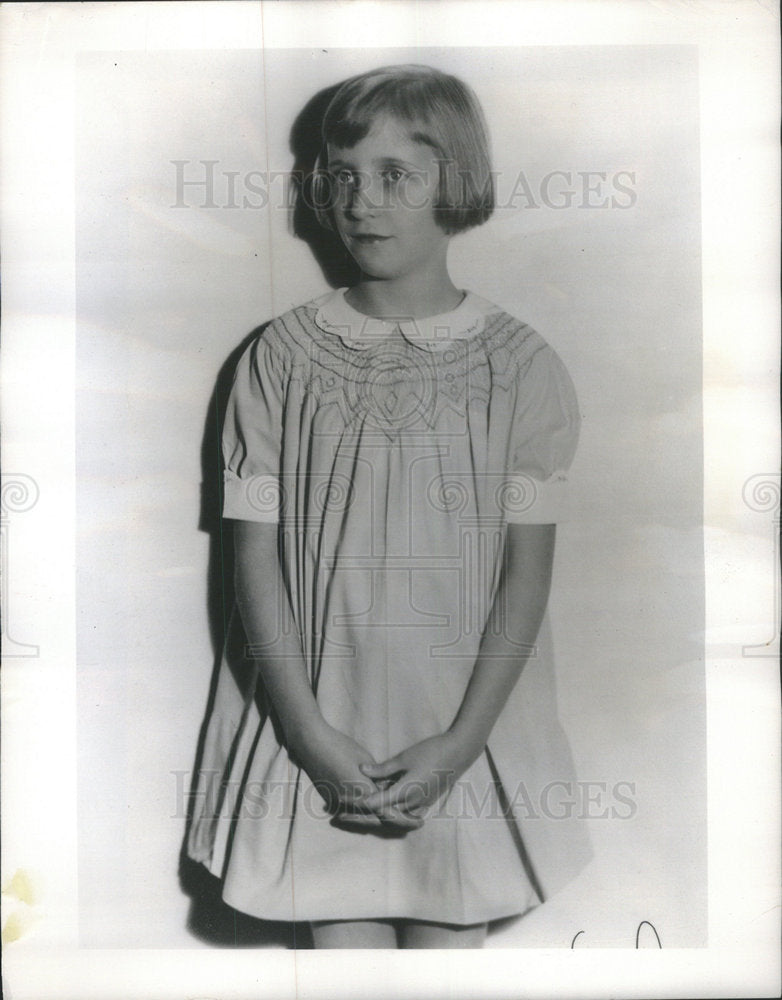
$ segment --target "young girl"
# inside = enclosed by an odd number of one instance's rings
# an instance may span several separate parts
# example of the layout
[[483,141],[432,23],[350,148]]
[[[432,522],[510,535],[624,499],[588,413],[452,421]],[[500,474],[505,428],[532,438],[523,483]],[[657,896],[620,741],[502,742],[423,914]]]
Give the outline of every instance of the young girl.
[[360,269],[359,281],[293,310],[270,323],[244,354],[237,369],[224,428],[224,517],[234,520],[237,608],[208,731],[189,852],[223,879],[226,902],[262,919],[311,922],[316,947],[479,947],[488,921],[529,911],[575,874],[590,856],[574,807],[571,759],[557,716],[546,614],[558,507],[580,428],[576,396],[563,364],[537,333],[479,296],[454,286],[446,265],[450,238],[490,217],[494,196],[486,130],[474,94],[457,79],[423,66],[391,66],[357,76],[339,87],[325,114],[316,190],[319,219],[337,232]]

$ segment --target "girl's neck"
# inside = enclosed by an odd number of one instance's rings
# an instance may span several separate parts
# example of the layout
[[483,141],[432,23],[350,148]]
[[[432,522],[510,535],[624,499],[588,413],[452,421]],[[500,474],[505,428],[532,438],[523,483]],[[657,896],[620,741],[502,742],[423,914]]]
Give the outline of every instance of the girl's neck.
[[453,311],[463,299],[463,293],[456,288],[446,270],[442,276],[427,276],[428,280],[422,281],[420,275],[412,275],[390,280],[376,279],[366,276],[346,293],[346,299],[351,306],[363,314],[380,318],[402,316],[420,319]]

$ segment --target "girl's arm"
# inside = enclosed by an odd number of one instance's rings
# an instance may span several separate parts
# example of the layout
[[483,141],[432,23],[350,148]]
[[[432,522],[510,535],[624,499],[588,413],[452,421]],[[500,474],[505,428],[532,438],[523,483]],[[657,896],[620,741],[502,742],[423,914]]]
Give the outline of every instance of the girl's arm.
[[483,751],[493,727],[534,646],[549,598],[555,542],[556,526],[510,524],[508,528],[501,581],[480,647],[478,659],[459,710],[450,730],[469,750],[474,759]]
[[534,646],[549,596],[556,530],[555,525],[532,525],[510,524],[507,530],[502,574],[471,678],[456,717],[446,732],[417,743],[384,763],[362,766],[361,771],[376,780],[398,776],[396,783],[384,791],[370,795],[365,804],[370,808],[393,806],[414,811],[425,808],[446,792],[483,751],[494,725]]
[[[283,730],[289,754],[303,767],[332,810],[361,808],[363,797],[378,789],[360,770],[358,765],[373,763],[372,755],[357,742],[328,724],[323,718],[313,692],[280,566],[278,551],[278,526],[274,523],[237,520],[234,527],[236,559],[235,580],[237,603],[249,646]],[[388,821],[411,829],[416,823],[390,809],[385,814]]]
[[234,522],[235,562],[235,584],[237,604],[252,656],[256,660],[267,691],[283,728],[289,750],[298,751],[308,735],[318,733],[324,722],[309,682],[299,635],[295,626],[279,563],[278,548],[278,527],[276,523],[238,520]]

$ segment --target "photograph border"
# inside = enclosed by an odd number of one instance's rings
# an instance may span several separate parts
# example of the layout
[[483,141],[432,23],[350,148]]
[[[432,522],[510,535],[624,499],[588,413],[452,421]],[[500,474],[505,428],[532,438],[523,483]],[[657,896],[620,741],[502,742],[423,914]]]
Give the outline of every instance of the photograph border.
[[[775,656],[779,584],[775,554],[779,528],[777,392],[779,314],[778,15],[771,5],[744,0],[715,5],[555,2],[348,3],[260,3],[110,4],[16,4],[2,9],[4,296],[4,535],[5,621],[3,724],[3,925],[6,982],[15,997],[261,997],[298,997],[713,996],[776,995],[779,979],[779,681]],[[702,950],[517,950],[438,954],[274,952],[254,953],[220,950],[78,950],[74,536],[62,526],[75,524],[75,421],[74,100],[74,57],[80,51],[344,46],[354,46],[427,44],[446,46],[630,44],[696,44],[700,58],[704,325],[704,518],[707,573],[706,665],[709,739],[709,945]],[[736,615],[735,593],[750,583],[756,617]],[[35,370],[38,392],[31,398],[28,379]]]

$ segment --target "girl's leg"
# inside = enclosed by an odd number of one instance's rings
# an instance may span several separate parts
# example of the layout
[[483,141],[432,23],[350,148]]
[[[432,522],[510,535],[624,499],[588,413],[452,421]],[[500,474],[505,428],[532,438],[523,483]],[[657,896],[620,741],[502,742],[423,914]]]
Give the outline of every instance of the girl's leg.
[[355,921],[319,921],[311,923],[314,945],[316,949],[356,948],[393,949],[397,948],[396,932],[392,921],[376,920],[357,920]]
[[438,948],[442,949],[459,948],[482,948],[488,927],[485,923],[469,925],[456,925],[417,921],[409,921],[404,923],[402,931],[402,947],[408,949]]

